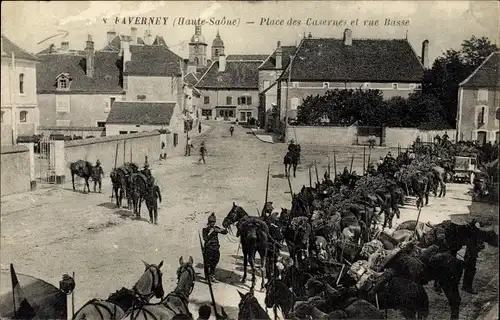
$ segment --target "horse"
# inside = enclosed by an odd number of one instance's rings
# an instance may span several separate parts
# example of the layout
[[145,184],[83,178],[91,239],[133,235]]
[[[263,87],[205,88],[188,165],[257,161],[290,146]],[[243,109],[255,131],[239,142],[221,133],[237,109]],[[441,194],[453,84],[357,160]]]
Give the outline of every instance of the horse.
[[179,259],[179,267],[177,270],[177,280],[178,280],[176,288],[168,294],[158,303],[154,304],[148,303],[143,304],[136,308],[130,308],[120,320],[154,320],[159,319],[170,320],[179,315],[183,315],[193,320],[193,316],[189,310],[189,297],[194,288],[196,278],[196,274],[193,265],[193,259],[190,255],[188,262],[184,262],[182,255]]
[[82,160],[78,160],[78,161],[70,163],[70,169],[72,178],[72,182],[73,190],[75,190],[74,176],[77,175],[77,176],[85,179],[85,183],[83,192],[86,193],[85,188],[86,186],[90,194],[89,180],[92,175],[94,166],[88,161]]
[[164,293],[162,285],[162,274],[160,269],[163,265],[163,261],[156,265],[147,263],[143,261],[146,268],[142,275],[131,290],[124,288],[110,295],[107,300],[96,299],[92,299],[82,306],[73,316],[73,320],[95,319],[106,320],[118,319],[122,318],[127,310],[137,304],[148,302],[154,296],[157,298],[163,298]]
[[291,168],[293,167],[293,176],[295,179],[296,175],[296,170],[297,168],[300,155],[298,152],[290,151],[288,151],[284,157],[283,163],[285,167],[285,177],[289,177]]
[[130,176],[130,180],[133,205],[134,214],[135,214],[137,218],[140,218],[141,204],[144,198],[148,196],[151,192],[150,188],[148,184],[148,178],[142,173],[132,173]]
[[122,166],[114,169],[110,174],[111,182],[112,180],[113,189],[116,199],[116,203],[117,207],[121,207],[124,193],[127,199],[127,208],[130,209],[133,204],[129,178],[132,173],[138,172],[138,166],[133,163],[127,163]]
[[276,278],[273,278],[266,286],[266,291],[265,302],[266,308],[271,308],[277,306],[282,312],[284,319],[290,319],[290,314],[293,309],[293,307],[298,298],[294,293],[290,291],[284,281]]
[[244,294],[239,291],[237,292],[240,296],[240,301],[238,306],[239,310],[238,316],[238,320],[256,319],[263,320],[271,320],[266,311],[262,308],[257,300],[254,295],[253,287],[248,293]]
[[245,283],[247,274],[247,266],[249,262],[252,270],[252,282],[255,281],[255,269],[254,260],[257,251],[261,259],[261,268],[260,266],[262,281],[261,286],[261,290],[264,290],[265,272],[269,241],[275,242],[270,236],[267,224],[261,219],[257,217],[251,217],[242,207],[238,206],[233,202],[232,208],[221,224],[227,229],[231,227],[231,225],[237,223],[238,230],[236,235],[240,237],[240,241],[242,249],[244,261],[244,273],[241,282]]

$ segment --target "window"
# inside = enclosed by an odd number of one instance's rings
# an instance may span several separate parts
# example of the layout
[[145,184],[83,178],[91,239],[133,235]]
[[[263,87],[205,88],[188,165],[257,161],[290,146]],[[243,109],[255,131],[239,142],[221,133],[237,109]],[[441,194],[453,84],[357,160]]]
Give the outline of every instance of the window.
[[22,72],[19,76],[19,92],[20,94],[24,94],[24,75]]
[[116,99],[115,97],[111,97],[110,100],[110,106],[111,108]]
[[478,126],[485,124],[485,107],[480,107],[478,114],[477,121]]
[[252,100],[251,98],[253,97],[247,96],[242,96],[238,98],[238,105],[250,105],[252,104]]
[[204,96],[204,104],[209,104],[210,102],[210,97],[208,96]]
[[202,116],[212,116],[212,110],[202,110]]
[[26,111],[21,111],[20,114],[20,122],[27,122],[27,116],[28,112]]
[[215,49],[215,56],[218,56],[219,52],[218,49]]
[[70,97],[67,95],[56,95],[56,112],[64,112],[69,113],[70,111]]
[[176,133],[174,133],[173,137],[173,141],[174,147],[177,146],[178,142],[178,134]]
[[226,103],[227,105],[231,105],[232,103],[232,97],[227,96],[229,97],[226,98]]
[[293,88],[297,88],[299,85],[299,83],[297,82],[292,82],[292,86]]
[[270,84],[270,81],[268,80],[264,80],[263,83],[263,89],[265,89],[269,88]]
[[392,85],[392,89],[397,90],[398,88],[398,84],[397,83],[393,83]]
[[234,111],[233,110],[229,110],[229,116],[230,118],[234,117]]
[[293,97],[291,100],[291,110],[297,110],[299,103],[299,98]]
[[129,133],[126,131],[119,131],[119,133],[120,135]]
[[477,100],[480,101],[488,101],[488,90],[486,89],[479,89],[477,93]]
[[97,127],[102,128],[104,128],[106,123],[105,121],[97,121]]
[[[194,59],[194,64],[197,66],[199,62],[198,58],[196,56]],[[199,51],[197,49],[196,47],[196,51]]]
[[4,121],[4,117],[5,111],[1,111],[1,123],[5,122]]
[[130,131],[130,134],[137,133],[139,132],[137,131]]
[[323,84],[323,88],[329,88],[329,83],[328,82],[324,82]]
[[66,89],[67,87],[67,79],[62,78],[62,80],[61,78],[58,82],[58,88],[61,89]]
[[240,112],[240,121],[245,122],[246,122],[246,113],[244,112]]
[[65,127],[69,127],[70,125],[70,120],[56,120],[56,126]]

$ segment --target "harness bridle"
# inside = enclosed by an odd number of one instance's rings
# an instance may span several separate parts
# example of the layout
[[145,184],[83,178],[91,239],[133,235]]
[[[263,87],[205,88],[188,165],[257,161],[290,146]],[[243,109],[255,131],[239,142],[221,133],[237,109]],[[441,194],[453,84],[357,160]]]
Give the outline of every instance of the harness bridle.
[[[187,271],[191,277],[192,283],[190,287],[189,294],[188,292],[187,296],[181,292],[177,291],[177,289],[169,293],[165,298],[165,300],[169,298],[170,297],[175,297],[179,299],[182,303],[185,309],[189,316],[193,316],[192,315],[189,310],[188,303],[188,298],[192,292],[194,288],[194,284],[196,277],[196,275],[194,269],[191,264],[187,264],[180,267],[177,273],[177,280],[179,281],[180,279],[182,274]],[[171,307],[167,304],[165,302],[164,306],[175,314],[177,314],[177,312]]]
[[[143,303],[148,303],[152,296],[155,295],[155,291],[157,288],[161,283],[161,272],[160,270],[157,266],[153,265],[149,265],[148,270],[152,277],[152,283],[151,287],[150,292],[146,294],[140,293],[138,289],[137,290],[137,285],[138,284],[134,285],[133,289],[135,296],[139,298]],[[154,268],[156,271],[155,273],[153,270]]]

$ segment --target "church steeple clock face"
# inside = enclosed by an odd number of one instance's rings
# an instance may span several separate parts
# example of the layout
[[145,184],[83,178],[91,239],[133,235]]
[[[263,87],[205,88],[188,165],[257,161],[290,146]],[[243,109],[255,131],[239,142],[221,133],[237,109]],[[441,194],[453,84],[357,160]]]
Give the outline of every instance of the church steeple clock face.
[[197,42],[195,43],[199,42],[199,38],[198,37],[194,37],[194,42]]

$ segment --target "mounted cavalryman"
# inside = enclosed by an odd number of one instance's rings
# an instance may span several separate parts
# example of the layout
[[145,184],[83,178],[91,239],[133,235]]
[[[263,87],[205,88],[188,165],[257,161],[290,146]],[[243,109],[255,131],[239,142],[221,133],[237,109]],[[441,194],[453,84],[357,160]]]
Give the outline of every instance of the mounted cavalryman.
[[152,178],[152,174],[150,169],[149,168],[149,164],[147,160],[148,159],[146,159],[143,170],[142,169],[142,173],[146,176],[148,180],[151,180]]
[[92,179],[94,182],[94,192],[96,192],[96,187],[98,183],[99,186],[99,193],[101,193],[102,183],[102,178],[104,175],[103,168],[102,170],[101,164],[99,158],[96,162],[96,164],[93,169],[92,174]]
[[208,223],[206,227],[202,231],[203,238],[204,242],[204,255],[208,276],[212,282],[218,282],[215,278],[215,271],[216,267],[219,262],[220,258],[220,246],[218,238],[218,234],[227,234],[228,231],[217,226],[216,225],[216,217],[214,212],[212,212],[208,219]]

